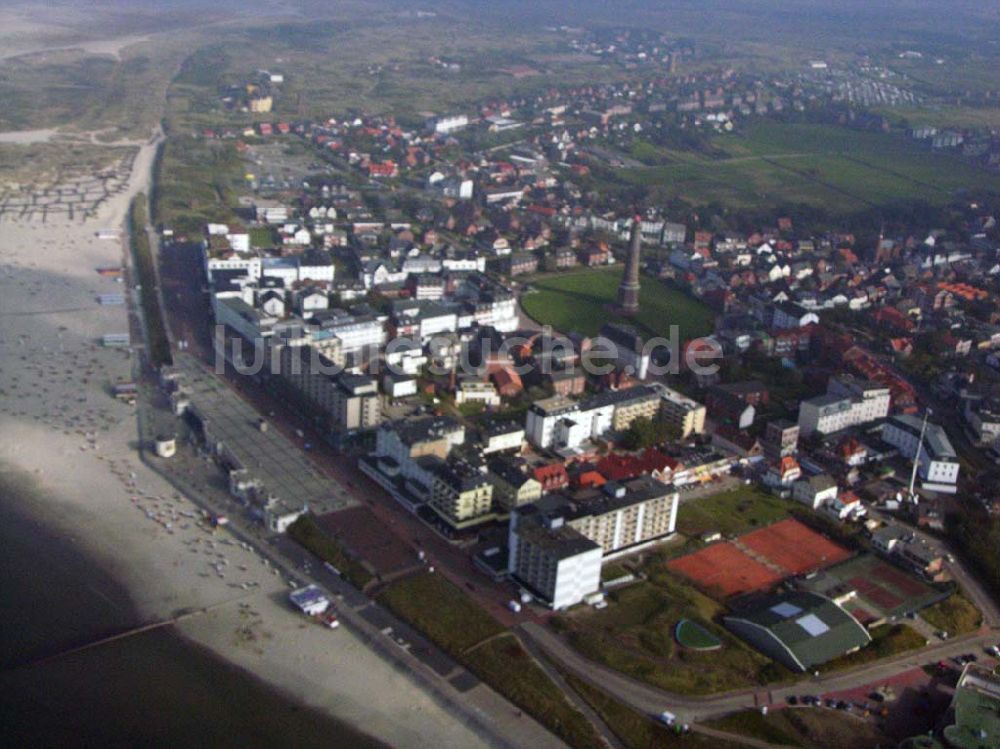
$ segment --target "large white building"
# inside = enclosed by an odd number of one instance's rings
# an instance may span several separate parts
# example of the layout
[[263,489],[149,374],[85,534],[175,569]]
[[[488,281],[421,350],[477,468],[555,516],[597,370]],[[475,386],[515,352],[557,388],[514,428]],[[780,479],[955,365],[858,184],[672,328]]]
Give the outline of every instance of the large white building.
[[562,396],[556,396],[533,403],[529,409],[526,418],[526,436],[536,447],[559,450],[573,450],[589,439],[598,437],[611,429],[613,424],[614,404],[590,402],[579,403]]
[[465,115],[454,115],[450,116],[444,116],[437,119],[433,122],[433,128],[435,133],[440,134],[447,134],[464,128],[469,125],[469,118]]
[[884,418],[888,415],[891,403],[891,397],[889,389],[877,384],[848,377],[834,377],[828,382],[828,393],[801,402],[798,421],[801,436],[806,437],[814,433],[829,434]]
[[927,422],[922,444],[920,438],[922,426],[922,419],[911,415],[896,415],[889,418],[882,430],[882,440],[897,448],[904,457],[912,459],[919,454],[918,465],[918,473],[925,489],[949,493],[956,493],[960,465],[955,452],[943,428],[938,425]]
[[534,504],[529,504],[512,512],[509,530],[509,547],[508,572],[521,584],[556,610],[564,609],[581,602],[589,595],[599,590],[602,558],[602,547],[567,525],[561,515],[547,515]]

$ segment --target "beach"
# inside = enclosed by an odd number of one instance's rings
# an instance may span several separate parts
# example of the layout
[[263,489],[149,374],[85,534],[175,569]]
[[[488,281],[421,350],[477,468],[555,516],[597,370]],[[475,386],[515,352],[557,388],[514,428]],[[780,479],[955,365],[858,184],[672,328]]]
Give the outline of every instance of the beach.
[[[195,505],[139,460],[135,408],[113,399],[112,385],[132,380],[134,363],[126,349],[101,346],[103,334],[128,332],[127,307],[98,304],[98,295],[124,292],[123,285],[96,272],[96,268],[122,265],[123,243],[117,239],[98,238],[97,230],[122,227],[131,196],[146,189],[155,148],[147,144],[140,148],[128,186],[99,208],[97,217],[82,221],[50,218],[46,223],[4,221],[0,226],[0,428],[0,471],[32,484],[31,491],[4,493],[9,506],[77,548],[125,592],[135,624],[173,619],[179,612],[208,609],[171,627],[201,647],[267,682],[295,701],[335,717],[392,746],[485,746],[485,741],[343,626],[331,632],[294,613],[286,602],[290,584],[254,551],[223,530],[212,530]],[[35,642],[35,656],[77,642]]]

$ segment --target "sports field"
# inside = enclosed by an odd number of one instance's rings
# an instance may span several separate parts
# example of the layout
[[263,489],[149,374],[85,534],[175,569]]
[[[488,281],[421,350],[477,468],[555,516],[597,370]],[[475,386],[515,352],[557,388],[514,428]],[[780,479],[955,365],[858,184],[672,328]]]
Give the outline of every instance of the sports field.
[[798,575],[835,564],[850,557],[850,552],[822,536],[795,519],[787,519],[745,535],[739,538],[740,545],[748,549],[756,556],[763,557],[784,570],[790,575]]
[[766,589],[789,577],[803,574],[835,564],[849,558],[851,553],[795,519],[786,519],[742,536],[736,539],[713,544],[693,553],[678,558],[668,563],[668,568],[686,577],[703,589],[723,597]]
[[522,295],[521,303],[526,313],[540,324],[546,324],[563,333],[575,331],[588,335],[595,335],[605,322],[628,322],[638,327],[648,335],[670,336],[670,326],[678,325],[681,342],[706,335],[712,331],[715,314],[704,304],[680,290],[666,285],[657,279],[645,276],[641,279],[640,310],[636,318],[631,321],[614,314],[610,308],[615,302],[621,278],[622,267],[574,271],[548,276],[531,283],[536,290]]
[[863,554],[854,558],[828,568],[806,583],[810,590],[833,597],[843,594],[846,590],[855,590],[858,595],[856,603],[851,604],[852,613],[860,614],[862,620],[901,616],[910,611],[920,610],[937,600],[947,597],[947,591],[941,592],[894,565],[870,554]]
[[660,149],[665,165],[622,170],[621,177],[631,184],[656,185],[669,194],[696,203],[714,202],[737,207],[750,207],[805,203],[831,210],[851,212],[904,200],[920,200],[935,204],[945,204],[962,189],[986,189],[1000,192],[1000,175],[976,167],[953,155],[932,152],[927,146],[902,136],[856,130],[830,125],[760,122],[747,127],[742,133],[717,137],[713,144],[726,151],[726,158],[717,159],[693,153]]
[[755,560],[730,542],[721,542],[709,546],[696,552],[679,558],[668,563],[668,568],[688,578],[705,591],[724,598],[729,596],[772,587],[783,579],[783,575]]

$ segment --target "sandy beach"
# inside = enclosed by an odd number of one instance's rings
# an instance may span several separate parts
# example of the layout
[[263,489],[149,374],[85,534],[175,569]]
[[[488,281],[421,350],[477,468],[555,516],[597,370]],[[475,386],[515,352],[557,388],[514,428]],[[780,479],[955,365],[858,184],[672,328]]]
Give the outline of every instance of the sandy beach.
[[0,223],[0,429],[0,469],[26,471],[35,478],[46,499],[23,509],[81,545],[130,592],[135,606],[146,620],[163,620],[191,607],[210,607],[210,612],[184,620],[181,633],[306,703],[324,710],[395,746],[484,746],[484,741],[343,627],[333,632],[308,623],[290,610],[285,599],[290,585],[255,552],[223,531],[213,533],[199,518],[196,507],[140,461],[137,453],[135,410],[111,397],[111,384],[132,379],[133,364],[125,350],[100,347],[101,335],[128,331],[126,307],[98,305],[97,295],[124,291],[121,285],[94,272],[96,267],[121,265],[121,242],[97,238],[97,229],[122,226],[130,197],[145,188],[154,148],[145,145],[138,155],[128,189],[102,206],[98,216],[85,222],[61,219],[40,223]]

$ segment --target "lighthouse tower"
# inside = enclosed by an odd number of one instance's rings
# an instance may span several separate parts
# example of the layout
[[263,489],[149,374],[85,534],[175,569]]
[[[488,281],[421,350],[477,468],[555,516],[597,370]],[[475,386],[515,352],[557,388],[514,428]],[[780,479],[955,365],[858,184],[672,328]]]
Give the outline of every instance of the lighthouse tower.
[[618,311],[621,315],[631,317],[637,315],[639,308],[639,292],[640,288],[639,277],[641,242],[641,235],[640,231],[641,217],[636,215],[632,226],[630,244],[625,266],[624,274],[618,292]]

